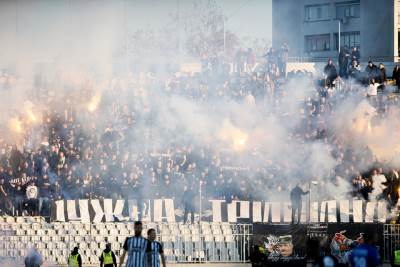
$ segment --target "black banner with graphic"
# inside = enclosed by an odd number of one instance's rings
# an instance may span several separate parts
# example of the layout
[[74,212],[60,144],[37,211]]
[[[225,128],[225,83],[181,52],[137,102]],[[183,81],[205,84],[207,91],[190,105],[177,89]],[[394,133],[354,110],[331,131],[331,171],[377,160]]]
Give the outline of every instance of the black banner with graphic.
[[251,257],[252,261],[255,266],[306,266],[306,253],[307,231],[307,225],[285,225],[263,224],[254,224],[253,231],[253,252]]
[[362,242],[363,234],[368,234],[373,240],[374,245],[376,246],[381,256],[383,255],[383,224],[365,224],[359,223],[355,224],[348,223],[344,224],[328,224],[328,234],[330,245],[330,253],[338,259],[339,263],[347,263],[347,258],[352,249],[360,243],[358,242]]
[[254,224],[252,246],[253,244],[251,259],[254,266],[306,266],[307,260],[316,260],[322,254],[328,254],[333,256],[339,263],[348,264],[348,257],[352,249],[363,241],[363,233],[368,234],[373,237],[374,243],[382,256],[383,248],[383,224],[371,224],[337,223],[335,224],[314,224],[310,225],[302,224],[292,224],[288,225],[276,224]]

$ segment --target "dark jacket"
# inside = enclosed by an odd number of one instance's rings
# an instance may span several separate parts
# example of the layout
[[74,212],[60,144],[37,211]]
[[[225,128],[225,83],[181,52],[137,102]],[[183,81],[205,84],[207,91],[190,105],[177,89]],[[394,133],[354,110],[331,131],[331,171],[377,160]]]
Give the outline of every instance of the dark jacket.
[[368,79],[373,79],[378,80],[380,75],[380,72],[377,66],[373,64],[372,65],[372,66],[367,65],[366,69],[365,70],[366,74]]
[[353,60],[357,60],[358,63],[361,57],[360,52],[359,50],[355,51],[353,50],[351,53],[351,59]]
[[184,205],[187,206],[194,206],[195,196],[194,192],[192,191],[194,190],[189,189],[185,191],[184,192],[182,199]]
[[298,186],[297,186],[293,188],[290,193],[290,198],[292,202],[301,202],[301,199],[302,195],[308,194],[308,191],[304,191]]
[[396,68],[396,66],[393,70],[392,77],[392,79],[394,79],[399,89],[400,87],[400,68]]
[[379,76],[377,80],[377,82],[382,84],[383,83],[387,81],[387,77],[385,68],[381,68],[383,69],[379,69]]
[[360,70],[355,67],[356,66],[351,65],[349,68],[349,71],[348,72],[350,77],[357,79],[359,78],[361,73]]
[[337,77],[337,72],[336,68],[332,63],[331,65],[327,64],[324,69],[324,73],[327,77],[328,81],[328,83],[332,83]]
[[344,67],[346,67],[348,65],[349,61],[349,56],[346,50],[341,50],[341,53],[340,51],[338,62],[339,62],[339,66]]

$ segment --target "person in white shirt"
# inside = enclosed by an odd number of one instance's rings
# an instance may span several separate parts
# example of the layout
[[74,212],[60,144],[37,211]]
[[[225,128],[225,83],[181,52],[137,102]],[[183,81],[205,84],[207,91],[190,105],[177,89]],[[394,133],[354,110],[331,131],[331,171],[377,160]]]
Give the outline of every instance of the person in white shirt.
[[255,105],[255,100],[254,96],[250,93],[248,93],[245,98],[245,103],[248,105]]
[[373,186],[373,190],[371,193],[370,197],[371,201],[378,200],[382,198],[382,194],[386,187],[385,182],[386,184],[387,180],[385,176],[383,175],[381,170],[379,169],[374,169],[371,178],[373,183],[372,186]]
[[375,82],[374,78],[373,80],[372,78],[371,81],[368,87],[367,91],[367,95],[368,97],[372,97],[377,96],[378,88],[380,84]]
[[27,186],[26,191],[26,196],[27,200],[25,205],[29,215],[33,216],[38,215],[38,202],[39,204],[38,197],[38,188],[33,181]]

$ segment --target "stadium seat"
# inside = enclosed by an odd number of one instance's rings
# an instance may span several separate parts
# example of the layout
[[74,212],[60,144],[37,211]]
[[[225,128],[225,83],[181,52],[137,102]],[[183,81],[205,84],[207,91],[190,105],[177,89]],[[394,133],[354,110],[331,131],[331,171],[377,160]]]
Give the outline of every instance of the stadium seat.
[[10,216],[6,216],[8,217],[5,217],[5,222],[9,223],[13,223],[16,222],[16,218],[17,218],[19,217],[15,217],[15,218]]
[[[9,217],[1,217],[0,229],[16,229],[9,235],[0,236],[0,255],[10,255],[17,258],[22,257],[22,253],[36,244],[46,260],[64,265],[74,245],[79,245],[85,264],[98,264],[98,258],[105,246],[106,242],[110,242],[114,251],[119,253],[127,236],[133,235],[133,223],[97,223],[93,224],[74,222],[56,222],[48,224],[38,218],[20,217],[16,219]],[[144,236],[148,228],[156,228],[157,240],[162,241],[168,261],[173,262],[198,261],[223,261],[238,260],[239,256],[234,234],[235,226],[223,223],[210,223],[202,222],[201,224],[165,223],[152,223],[144,227]]]

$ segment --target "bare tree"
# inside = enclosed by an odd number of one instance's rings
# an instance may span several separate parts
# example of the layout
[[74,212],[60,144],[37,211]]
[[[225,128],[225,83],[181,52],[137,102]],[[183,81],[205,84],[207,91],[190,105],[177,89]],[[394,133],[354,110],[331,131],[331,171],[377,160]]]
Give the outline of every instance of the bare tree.
[[224,23],[226,19],[221,9],[215,0],[197,0],[192,2],[191,6],[188,8],[170,15],[171,21],[160,30],[154,30],[152,27],[141,29],[129,34],[122,47],[115,55],[115,57],[124,58],[128,63],[130,69],[148,69],[151,65],[158,66],[162,65],[170,67],[174,65],[178,65],[180,56],[185,55],[199,58],[204,56],[209,57],[218,55],[224,51],[224,35],[225,37],[225,53],[232,56],[239,43],[239,39],[235,34],[229,31],[224,31]]
[[123,45],[116,55],[116,57],[123,58],[128,61],[129,69],[134,70],[148,70],[153,67],[166,67],[166,65],[172,65],[177,64],[177,55],[178,51],[177,38],[173,35],[176,33],[172,29],[165,27],[161,30],[155,30],[149,27],[147,28],[139,29],[129,34]]
[[239,43],[238,38],[236,35],[229,31],[224,31],[224,24],[226,19],[220,7],[215,0],[199,0],[197,1],[193,1],[191,6],[188,10],[184,10],[181,14],[173,14],[172,18],[178,26],[182,28],[185,47],[188,55],[199,57],[205,55],[216,55],[223,51],[224,51],[224,34],[225,36],[225,51],[230,54],[232,53]]

